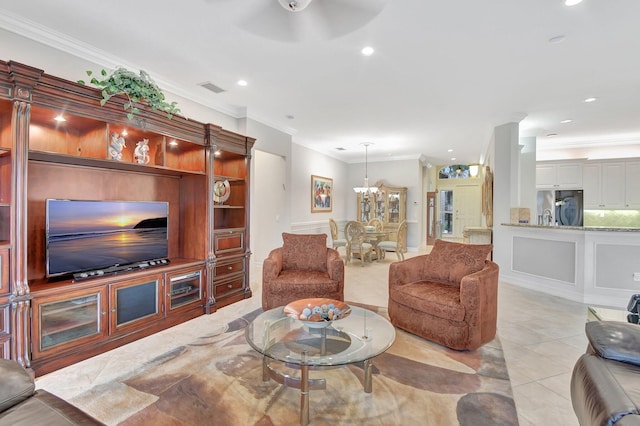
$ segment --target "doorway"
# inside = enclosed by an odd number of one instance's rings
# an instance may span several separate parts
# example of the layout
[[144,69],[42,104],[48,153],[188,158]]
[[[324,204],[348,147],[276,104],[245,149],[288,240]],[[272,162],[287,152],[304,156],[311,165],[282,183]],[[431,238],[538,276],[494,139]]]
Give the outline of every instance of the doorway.
[[426,245],[434,245],[437,237],[436,230],[436,192],[427,192],[427,198],[426,196],[427,206],[427,215],[426,222],[427,226]]
[[458,185],[453,189],[440,190],[440,217],[442,229],[442,237],[448,239],[462,240],[465,227],[478,227],[481,223],[480,202],[481,204],[481,188],[476,185]]

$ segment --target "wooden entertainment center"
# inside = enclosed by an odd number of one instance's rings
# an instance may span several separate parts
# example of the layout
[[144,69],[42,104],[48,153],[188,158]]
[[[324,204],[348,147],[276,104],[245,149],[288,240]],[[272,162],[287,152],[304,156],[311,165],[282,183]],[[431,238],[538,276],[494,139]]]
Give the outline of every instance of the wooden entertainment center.
[[[221,128],[176,116],[170,119],[163,113],[138,104],[140,112],[130,121],[122,107],[127,100],[124,96],[115,97],[101,107],[99,90],[45,74],[42,70],[18,63],[0,61],[0,357],[13,359],[41,375],[114,348],[251,296],[249,284],[249,167],[254,139]],[[122,272],[104,274],[102,270],[87,279],[75,280],[71,277],[46,277],[46,199],[133,201],[158,201],[168,203],[168,260]],[[110,156],[109,149],[113,133],[127,140],[119,159]],[[138,162],[134,157],[135,143],[147,139],[149,148],[146,162]]]

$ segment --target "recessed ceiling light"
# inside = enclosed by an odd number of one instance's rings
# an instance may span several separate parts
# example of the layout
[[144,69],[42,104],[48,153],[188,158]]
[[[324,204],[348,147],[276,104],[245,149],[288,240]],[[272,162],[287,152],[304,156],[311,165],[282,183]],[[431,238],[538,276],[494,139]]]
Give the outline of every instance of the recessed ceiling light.
[[241,80],[243,79],[239,80],[238,80],[237,84],[244,87],[248,85],[248,82],[245,80]]
[[566,120],[562,120],[560,123],[564,124],[572,122],[572,120],[570,119],[564,119]]
[[452,151],[453,153],[453,149],[448,149],[447,152],[451,153]]
[[456,157],[452,157],[451,160],[451,161],[455,161],[456,159]]
[[550,133],[545,136],[550,137],[554,137],[558,135],[555,133]]
[[573,6],[578,4],[582,2],[582,0],[565,0],[565,5],[568,6]]
[[552,37],[547,41],[550,43],[556,44],[564,41],[566,37],[563,35],[559,35]]
[[361,52],[364,56],[371,56],[375,51],[373,47],[367,46],[362,49]]
[[594,102],[598,99],[594,97],[589,97],[591,98],[587,98],[583,101],[586,103],[589,103]]

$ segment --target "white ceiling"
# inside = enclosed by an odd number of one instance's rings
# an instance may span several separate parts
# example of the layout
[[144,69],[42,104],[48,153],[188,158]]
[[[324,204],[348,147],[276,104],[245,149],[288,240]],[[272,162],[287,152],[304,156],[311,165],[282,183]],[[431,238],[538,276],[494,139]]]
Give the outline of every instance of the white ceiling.
[[[561,0],[367,0],[382,7],[377,14],[364,9],[356,29],[341,36],[301,35],[299,40],[282,41],[254,33],[284,34],[286,20],[304,20],[302,31],[316,28],[321,6],[343,6],[340,14],[332,19],[333,25],[349,24],[356,6],[363,9],[365,0],[314,0],[306,10],[295,13],[273,9],[277,0],[194,0],[183,2],[113,0],[109,2],[93,0],[25,0],[0,3],[0,27],[89,59],[111,69],[119,64],[148,71],[164,90],[216,108],[237,117],[249,117],[292,134],[295,142],[347,162],[363,162],[363,142],[370,142],[369,161],[388,158],[421,158],[434,164],[475,162],[482,160],[495,126],[525,118],[521,125],[523,136],[539,136],[538,146],[547,149],[560,144],[640,142],[640,0],[587,0],[576,6],[566,7]],[[84,78],[84,70],[69,69],[61,76],[74,80]],[[226,90],[218,95],[197,85],[208,81]],[[359,51],[368,44],[376,49],[374,55],[365,58]],[[0,52],[11,52],[11,48],[0,41]],[[548,41],[561,34],[565,39],[558,44]],[[248,87],[236,86],[237,79],[248,80]],[[595,103],[583,103],[587,97],[598,97]]]

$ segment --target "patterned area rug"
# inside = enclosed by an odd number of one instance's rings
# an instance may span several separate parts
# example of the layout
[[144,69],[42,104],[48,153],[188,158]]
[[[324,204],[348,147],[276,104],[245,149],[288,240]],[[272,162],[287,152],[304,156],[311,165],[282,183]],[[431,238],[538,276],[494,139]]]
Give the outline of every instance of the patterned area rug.
[[[390,350],[374,359],[373,393],[368,394],[363,391],[363,363],[337,368],[311,371],[311,378],[326,378],[327,389],[310,391],[310,425],[518,425],[517,416],[509,379],[500,343],[497,339],[478,350],[469,352],[452,351],[398,329],[396,339]],[[280,385],[272,380],[262,381],[262,358],[245,341],[244,328],[259,310],[229,323],[223,333],[203,336],[190,344],[173,350],[145,364],[136,373],[93,388],[70,401],[110,425],[293,425],[299,423],[300,391]],[[385,316],[387,312],[380,308],[367,307]],[[298,371],[283,367],[289,375],[296,376]]]

